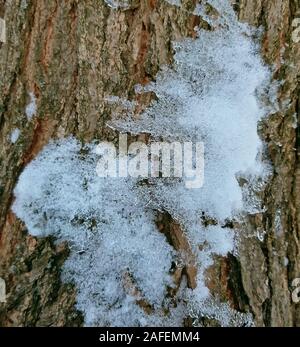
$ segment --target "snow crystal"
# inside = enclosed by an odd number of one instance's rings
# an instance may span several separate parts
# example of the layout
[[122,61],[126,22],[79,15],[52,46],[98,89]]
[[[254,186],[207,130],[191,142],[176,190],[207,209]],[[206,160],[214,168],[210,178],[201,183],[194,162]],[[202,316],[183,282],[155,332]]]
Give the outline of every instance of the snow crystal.
[[201,325],[201,319],[198,323],[199,317],[200,312],[200,318],[203,317],[216,320],[220,323],[222,327],[249,327],[253,326],[252,319],[250,314],[243,314],[236,311],[231,308],[229,304],[225,303],[221,303],[215,299],[209,299],[200,303],[197,313],[191,314],[192,318],[194,316],[195,321],[194,324],[197,323]]
[[283,231],[281,220],[281,211],[279,210],[277,210],[275,215],[274,222],[274,230],[275,234],[279,236],[282,235]]
[[[164,68],[158,75],[156,82],[145,87],[137,86],[136,91],[140,93],[153,89],[159,99],[137,119],[115,120],[109,124],[135,134],[147,132],[155,139],[201,142],[205,143],[205,183],[201,189],[187,189],[181,180],[151,179],[149,185],[139,184],[138,179],[104,179],[96,176],[97,157],[94,143],[83,147],[73,138],[51,143],[25,168],[15,189],[16,198],[13,208],[18,217],[24,221],[30,233],[36,236],[54,235],[60,240],[68,240],[72,254],[65,264],[63,277],[67,281],[74,281],[78,289],[77,307],[84,312],[86,325],[138,325],[182,325],[183,318],[193,311],[194,318],[206,314],[219,320],[222,325],[247,325],[251,319],[247,315],[237,314],[226,304],[216,303],[211,297],[204,278],[205,271],[213,262],[214,254],[225,256],[234,249],[235,231],[225,227],[226,221],[236,218],[242,213],[261,209],[259,199],[254,192],[264,184],[264,165],[260,162],[261,142],[257,133],[257,123],[267,112],[258,100],[259,88],[269,83],[269,72],[260,59],[257,46],[251,39],[252,29],[236,20],[228,1],[212,0],[208,2],[222,15],[210,19],[215,25],[214,31],[200,31],[197,40],[188,39],[173,45],[176,51],[174,68]],[[197,288],[192,290],[181,284],[177,308],[166,295],[168,286],[173,285],[169,272],[173,261],[181,258],[157,229],[155,222],[156,210],[167,212],[182,225],[198,264]],[[153,313],[148,316],[136,302],[141,298],[152,307]],[[204,225],[201,220],[203,216],[214,221],[213,225]],[[33,93],[31,99],[31,117],[35,112],[35,101]],[[115,103],[119,98],[109,97],[107,101]],[[112,5],[116,6],[116,1],[106,1]],[[162,308],[171,312],[166,316]]]
[[298,120],[297,113],[294,113],[292,116],[292,127],[293,129],[297,129],[298,125]]
[[[16,201],[13,209],[24,222],[32,235],[39,236],[55,235],[59,240],[68,240],[72,250],[72,255],[65,265],[65,279],[74,280],[79,289],[78,300],[78,308],[87,312],[86,324],[91,325],[123,325],[128,324],[139,325],[138,317],[143,317],[142,311],[135,305],[129,289],[127,293],[122,284],[126,275],[130,276],[141,293],[139,299],[145,299],[154,307],[161,306],[166,293],[166,286],[170,283],[169,272],[171,267],[172,251],[164,236],[157,232],[152,213],[148,213],[143,202],[139,199],[134,183],[124,180],[102,179],[95,175],[96,159],[92,145],[88,147],[90,154],[84,158],[81,154],[81,146],[75,139],[50,144],[24,171],[15,190]],[[91,311],[98,310],[91,317]]]
[[116,104],[120,105],[125,109],[128,111],[133,111],[136,106],[136,104],[134,101],[130,101],[126,99],[118,97],[119,96],[108,96],[103,99],[107,102],[109,103],[107,104]]
[[20,6],[22,10],[26,10],[28,6],[27,0],[21,0],[21,2]]
[[[243,194],[236,176],[259,176],[263,171],[262,165],[256,159],[261,148],[261,143],[257,131],[257,123],[265,114],[257,99],[257,88],[268,80],[269,72],[262,62],[257,52],[257,48],[250,37],[250,30],[247,26],[230,20],[234,14],[222,3],[221,8],[230,13],[228,21],[229,28],[224,26],[213,31],[201,31],[197,40],[190,39],[175,45],[176,52],[174,69],[166,69],[157,76],[157,81],[143,89],[154,91],[160,100],[144,113],[139,120],[113,122],[114,126],[135,133],[149,133],[158,138],[182,140],[203,141],[205,145],[205,183],[201,191],[184,193],[182,186],[161,187],[160,196],[173,212],[187,210],[190,216],[195,215],[195,207],[199,210],[204,211],[222,221],[231,216],[233,211],[244,209]],[[181,196],[181,200],[174,207],[172,196]]]
[[10,136],[10,139],[11,143],[14,143],[12,144],[16,143],[20,135],[20,130],[17,128],[13,130]]
[[257,237],[260,242],[264,242],[266,234],[266,231],[264,230],[257,230]]
[[128,0],[104,0],[105,2],[110,8],[115,9],[125,9],[129,7],[129,5],[130,5]]
[[31,120],[34,115],[36,115],[37,108],[36,103],[36,98],[33,92],[30,92],[29,94],[30,100],[29,104],[26,106],[26,110],[25,110],[28,120]]
[[6,21],[4,19],[0,18],[0,42],[5,43],[6,43]]
[[172,5],[179,6],[177,7],[181,6],[181,0],[166,0],[166,2],[170,3]]

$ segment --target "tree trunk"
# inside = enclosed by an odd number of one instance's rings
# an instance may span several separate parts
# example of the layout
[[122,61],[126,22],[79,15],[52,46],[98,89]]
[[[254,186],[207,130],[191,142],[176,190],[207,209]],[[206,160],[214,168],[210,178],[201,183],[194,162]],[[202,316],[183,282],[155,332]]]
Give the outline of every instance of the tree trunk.
[[[195,39],[194,26],[209,30],[208,22],[192,12],[198,0],[183,0],[180,7],[163,0],[131,0],[126,8],[113,9],[103,0],[71,1],[17,0],[0,0],[0,17],[4,19],[6,27],[5,42],[0,43],[0,202],[0,276],[6,283],[7,301],[0,304],[0,326],[83,326],[83,314],[76,309],[76,287],[60,279],[62,267],[69,254],[67,242],[57,244],[52,237],[36,238],[28,233],[24,224],[11,210],[14,199],[13,190],[22,171],[51,139],[73,136],[83,142],[95,140],[115,140],[116,132],[104,125],[120,107],[104,100],[111,95],[137,101],[139,106],[138,113],[146,109],[155,97],[154,93],[134,94],[136,84],[146,85],[155,80],[160,67],[172,64],[174,52],[171,43],[189,37]],[[241,234],[239,256],[216,257],[214,265],[207,270],[207,285],[212,293],[238,311],[251,313],[256,326],[300,326],[300,306],[292,302],[292,281],[300,275],[299,247],[300,233],[299,92],[298,78],[300,70],[300,45],[297,41],[293,19],[300,17],[300,6],[297,0],[242,0],[233,5],[241,21],[263,27],[262,54],[267,64],[274,66],[274,79],[282,81],[279,87],[279,100],[282,104],[289,100],[288,106],[260,121],[260,134],[265,143],[275,171],[262,195],[266,211],[249,216]],[[163,214],[158,221],[160,228],[174,248],[189,248],[179,227],[169,215]],[[189,287],[193,288],[194,267],[185,267]],[[220,323],[203,316],[201,325],[214,325]],[[263,242],[252,236],[261,231],[266,232]],[[36,109],[28,110],[30,104],[36,104]],[[184,324],[189,325],[191,320],[187,316]]]

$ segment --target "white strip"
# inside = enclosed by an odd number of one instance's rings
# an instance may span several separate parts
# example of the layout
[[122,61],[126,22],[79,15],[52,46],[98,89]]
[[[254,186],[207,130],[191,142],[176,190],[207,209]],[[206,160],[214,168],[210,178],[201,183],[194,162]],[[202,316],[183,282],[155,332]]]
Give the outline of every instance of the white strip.
[[4,19],[0,18],[0,42],[5,43],[6,43],[6,23]]

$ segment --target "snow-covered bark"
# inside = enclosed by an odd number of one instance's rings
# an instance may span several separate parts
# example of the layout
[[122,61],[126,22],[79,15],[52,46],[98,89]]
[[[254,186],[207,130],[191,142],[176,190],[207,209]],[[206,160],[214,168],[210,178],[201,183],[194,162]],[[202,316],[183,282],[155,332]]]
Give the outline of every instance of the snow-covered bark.
[[[237,22],[234,13],[225,1],[136,1],[88,0],[84,2],[26,1],[0,1],[0,16],[6,20],[6,42],[0,43],[0,114],[0,198],[0,218],[1,238],[0,275],[6,282],[7,304],[0,306],[1,325],[81,325],[80,315],[74,309],[74,302],[84,314],[86,324],[124,324],[124,314],[133,325],[238,325],[249,324],[249,315],[237,311],[251,312],[256,325],[299,325],[299,313],[291,301],[289,287],[293,279],[299,276],[298,235],[299,194],[297,154],[298,92],[296,78],[299,67],[299,49],[293,24],[299,5],[295,0],[271,2],[267,0],[240,1],[240,17],[257,25],[266,24],[262,50],[278,81],[271,89],[264,81],[269,72],[260,61],[259,33]],[[114,140],[119,133],[111,127],[126,129],[133,133],[143,132],[139,139],[162,137],[167,140],[200,139],[206,146],[206,181],[200,196],[175,180],[167,183],[127,181],[108,189],[95,175],[94,139]],[[261,174],[260,144],[256,124],[265,113],[273,114],[259,122],[259,130],[264,139],[276,173],[267,184]],[[35,237],[25,232],[24,225],[10,210],[16,180],[25,166],[15,193],[14,209]],[[261,95],[270,106],[266,109],[258,102]],[[69,241],[70,253],[66,264],[67,248],[63,240]],[[60,239],[56,244],[46,235],[54,235]],[[176,52],[172,69],[173,53],[171,41]],[[64,284],[59,281],[62,266]],[[275,104],[279,88],[280,103]],[[62,138],[50,144],[52,138]],[[246,210],[251,214],[244,220]],[[167,66],[158,74],[159,67]]]
[[[256,32],[238,22],[230,5],[223,2],[212,1],[219,14],[218,18],[210,20],[215,29],[211,31],[199,30],[197,38],[175,43],[175,65],[171,68],[166,68],[158,74],[156,83],[137,88],[139,93],[154,92],[158,99],[140,117],[138,121],[126,114],[125,120],[113,120],[111,126],[124,129],[134,134],[147,133],[155,138],[180,141],[203,141],[205,146],[205,183],[201,189],[187,189],[182,181],[153,179],[150,185],[141,185],[141,180],[101,179],[95,176],[97,159],[93,145],[82,148],[75,140],[67,139],[50,145],[25,169],[15,190],[16,200],[12,209],[24,222],[30,233],[35,236],[53,235],[70,243],[71,255],[64,268],[64,278],[75,282],[78,290],[78,309],[84,312],[87,325],[182,325],[188,314],[195,318],[208,314],[216,316],[222,325],[239,325],[250,324],[248,315],[236,315],[229,307],[213,302],[205,282],[205,272],[213,263],[213,255],[225,256],[234,250],[234,230],[225,227],[226,221],[241,218],[241,213],[256,212],[257,206],[247,199],[249,186],[255,180],[254,176],[264,175],[260,152],[261,145],[257,132],[258,120],[268,112],[260,102],[259,90],[267,85],[269,74],[258,53],[259,48],[251,38]],[[161,209],[168,212],[184,229],[196,259],[197,275],[195,288],[181,288],[176,297],[177,302],[186,303],[174,305],[174,298],[167,297],[167,287],[175,286],[170,275],[171,263],[181,261],[182,254],[173,250],[154,224],[156,211]],[[139,306],[139,300],[144,300],[154,310],[150,315]],[[203,226],[200,218],[204,215],[214,219],[214,225]],[[130,277],[136,289],[129,289],[126,276]],[[238,181],[244,179],[244,196]]]

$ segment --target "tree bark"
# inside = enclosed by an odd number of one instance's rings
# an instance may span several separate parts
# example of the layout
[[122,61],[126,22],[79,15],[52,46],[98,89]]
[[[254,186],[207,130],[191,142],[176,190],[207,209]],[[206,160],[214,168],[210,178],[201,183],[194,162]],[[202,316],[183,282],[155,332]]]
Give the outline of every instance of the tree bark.
[[[61,268],[68,254],[67,244],[57,246],[51,238],[35,238],[28,234],[23,223],[11,212],[14,187],[21,171],[51,139],[72,135],[84,142],[96,139],[115,140],[116,132],[104,126],[106,122],[119,107],[105,102],[105,96],[114,95],[128,99],[138,98],[139,108],[136,112],[142,112],[149,104],[154,96],[150,93],[140,96],[134,95],[134,85],[144,85],[155,79],[157,73],[164,64],[172,64],[173,54],[171,42],[195,35],[194,26],[209,29],[206,22],[192,13],[197,0],[183,0],[181,8],[161,0],[130,1],[127,9],[113,10],[102,0],[62,0],[0,0],[0,16],[6,22],[6,42],[0,43],[0,228],[0,277],[5,280],[7,288],[7,303],[0,303],[0,326],[82,326],[83,315],[75,309],[76,287],[60,281]],[[260,123],[260,133],[267,145],[274,169],[274,175],[262,195],[267,211],[248,218],[240,245],[240,257],[216,258],[215,264],[209,271],[208,285],[212,292],[228,302],[237,310],[252,313],[256,326],[300,326],[300,308],[291,299],[291,282],[300,275],[299,245],[300,233],[300,165],[299,100],[300,44],[293,41],[293,20],[300,16],[300,8],[298,0],[241,0],[234,6],[241,20],[265,29],[262,40],[262,53],[266,63],[274,65],[274,79],[283,80],[279,90],[279,99],[283,104],[287,99],[291,101],[285,111],[270,115]],[[37,104],[37,115],[28,121],[25,110],[30,101],[32,92]],[[17,145],[11,142],[12,130],[21,130]],[[267,233],[262,243],[254,236],[261,230]],[[177,229],[168,218],[162,218],[169,229]],[[297,127],[293,125],[297,114]],[[208,320],[206,325],[214,325]]]

